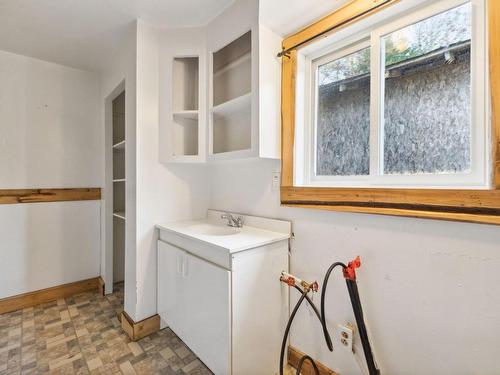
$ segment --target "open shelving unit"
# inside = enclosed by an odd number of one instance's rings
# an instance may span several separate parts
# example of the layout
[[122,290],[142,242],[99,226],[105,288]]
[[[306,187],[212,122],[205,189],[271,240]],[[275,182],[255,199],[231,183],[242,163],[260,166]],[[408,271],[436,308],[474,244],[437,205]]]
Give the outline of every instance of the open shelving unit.
[[199,116],[199,57],[195,56],[189,57],[174,57],[172,64],[172,107],[170,133],[170,141],[169,160],[174,162],[187,161],[194,161],[200,155],[199,148],[199,135],[200,131]]
[[232,99],[231,99],[216,106],[212,107],[212,113],[218,116],[230,117],[236,114],[243,112],[251,107],[251,93],[248,93]]
[[125,243],[126,197],[126,184],[125,163],[126,147],[125,136],[125,92],[123,92],[112,102],[113,112],[112,132],[113,140],[112,150],[113,154],[112,176],[113,182],[113,282],[120,282],[124,280]]
[[[160,121],[159,132],[160,142],[159,159],[161,163],[199,163],[261,158],[279,159],[281,140],[281,93],[281,59],[275,55],[281,48],[282,38],[250,17],[242,16],[234,26],[228,29],[227,24],[235,22],[226,15],[221,15],[220,21],[212,21],[207,27],[182,31],[182,39],[177,32],[168,33],[165,38],[166,48],[160,55],[160,94],[161,102],[159,114]],[[259,13],[257,7],[247,11]]]
[[210,152],[212,157],[222,154],[251,149],[252,143],[252,55],[251,30],[244,34],[222,48],[214,52],[212,58],[212,104],[210,112],[211,117]]
[[113,216],[120,219],[125,220],[125,212],[123,211],[124,212],[120,211],[118,211],[113,213]]
[[123,140],[113,145],[113,149],[115,150],[119,150],[124,151],[125,149],[125,140]]

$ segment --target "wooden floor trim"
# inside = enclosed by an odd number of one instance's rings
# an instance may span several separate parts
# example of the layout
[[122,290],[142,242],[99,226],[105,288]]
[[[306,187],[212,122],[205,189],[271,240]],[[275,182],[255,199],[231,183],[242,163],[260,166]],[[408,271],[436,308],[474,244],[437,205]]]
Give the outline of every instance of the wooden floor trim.
[[104,279],[100,276],[98,279],[98,285],[99,293],[104,296],[105,294],[105,284]]
[[[300,360],[300,359],[306,354],[291,346],[288,346],[288,364],[296,369]],[[338,374],[321,363],[315,360],[315,362],[320,372],[320,375],[338,375]],[[303,365],[301,375],[315,375],[314,370],[310,362],[306,361]]]
[[0,299],[0,314],[1,314],[33,306],[43,303],[48,302],[73,295],[79,293],[97,289],[99,286],[99,277],[93,278],[66,284],[40,290]]
[[121,321],[123,330],[127,333],[132,341],[136,341],[153,333],[160,330],[160,318],[158,314],[152,316],[138,322],[134,322],[124,310],[121,315]]
[[39,189],[0,189],[0,204],[8,204],[31,203],[47,202],[70,201],[93,200],[101,200],[101,188],[41,188]]

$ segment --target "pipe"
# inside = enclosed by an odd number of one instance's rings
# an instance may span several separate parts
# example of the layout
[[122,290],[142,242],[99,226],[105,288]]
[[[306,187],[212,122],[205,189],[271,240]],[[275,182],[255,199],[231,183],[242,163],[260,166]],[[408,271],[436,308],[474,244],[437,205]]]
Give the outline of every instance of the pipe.
[[346,279],[346,283],[354,313],[365,357],[368,369],[370,375],[379,375],[380,373],[376,366],[370,344],[364,320],[362,308],[358,291],[357,284],[356,280]]
[[[309,290],[304,290],[299,300],[295,306],[289,319],[286,327],[282,342],[280,356],[280,375],[283,375],[284,363],[284,355],[286,344],[291,326],[291,325],[300,306],[306,297]],[[320,375],[319,372],[315,375]]]
[[[280,356],[280,375],[283,375],[284,365],[284,357],[285,349],[290,329],[297,312],[305,299],[312,307],[322,326],[324,337],[329,350],[333,352],[333,344],[327,327],[325,309],[326,291],[329,279],[331,274],[336,267],[341,266],[343,272],[360,335],[367,365],[369,371],[369,375],[379,375],[380,373],[375,363],[368,337],[363,315],[361,303],[357,287],[355,269],[361,266],[360,258],[358,257],[346,265],[341,262],[334,262],[328,269],[325,275],[321,295],[321,300],[320,311],[307,294],[311,291],[318,291],[316,282],[308,283],[283,271],[279,281],[283,282],[299,291],[301,295],[292,312],[286,326],[282,342]],[[300,375],[303,364],[308,361],[312,364],[315,374],[320,375],[318,367],[312,358],[305,354],[300,360],[298,365],[296,374]],[[297,283],[303,285],[304,289],[300,288]]]

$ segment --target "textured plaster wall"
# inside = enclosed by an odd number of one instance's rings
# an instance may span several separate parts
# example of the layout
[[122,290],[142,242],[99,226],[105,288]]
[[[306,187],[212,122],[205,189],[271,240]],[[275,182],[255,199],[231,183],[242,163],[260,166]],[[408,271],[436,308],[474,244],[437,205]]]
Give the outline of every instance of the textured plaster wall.
[[369,79],[365,79],[357,88],[339,92],[337,87],[328,85],[328,89],[320,90],[318,104],[319,102],[317,137],[317,175],[364,175],[369,174],[369,156],[370,92]]
[[[384,160],[385,172],[394,174],[409,173],[458,172],[470,170],[470,80],[469,54],[464,54],[454,63],[428,67],[421,67],[400,77],[386,79],[384,121]],[[353,88],[352,84],[347,86],[344,91],[339,92],[338,85],[329,85],[319,91],[319,113],[317,147],[318,151],[317,170],[318,175],[360,175],[369,173],[369,124],[370,118],[369,103],[369,80],[365,79]]]
[[384,162],[386,173],[423,173],[446,172],[462,172],[470,169],[470,61],[468,55],[455,63],[442,65],[410,75],[398,78],[390,78],[386,80]]

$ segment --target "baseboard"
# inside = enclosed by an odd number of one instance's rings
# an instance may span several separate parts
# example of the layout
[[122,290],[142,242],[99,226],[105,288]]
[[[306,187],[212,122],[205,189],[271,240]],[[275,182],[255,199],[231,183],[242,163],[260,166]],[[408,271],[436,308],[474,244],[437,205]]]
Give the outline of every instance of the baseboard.
[[48,302],[73,295],[79,293],[97,289],[99,286],[99,278],[98,277],[75,282],[53,287],[40,290],[0,299],[0,314],[1,314],[33,306],[43,303]]
[[[291,346],[288,346],[288,364],[296,369],[300,360],[300,359],[306,354]],[[338,375],[338,374],[321,363],[315,360],[317,366],[321,375]],[[307,360],[303,365],[301,372],[302,375],[315,375],[315,373],[311,363]]]
[[121,316],[121,320],[122,328],[129,336],[131,340],[136,341],[153,333],[160,330],[160,319],[159,315],[155,315],[145,319],[138,322],[134,322],[126,312],[122,312]]
[[99,275],[98,281],[98,285],[99,293],[104,296],[105,294],[105,283],[102,277],[100,276]]

